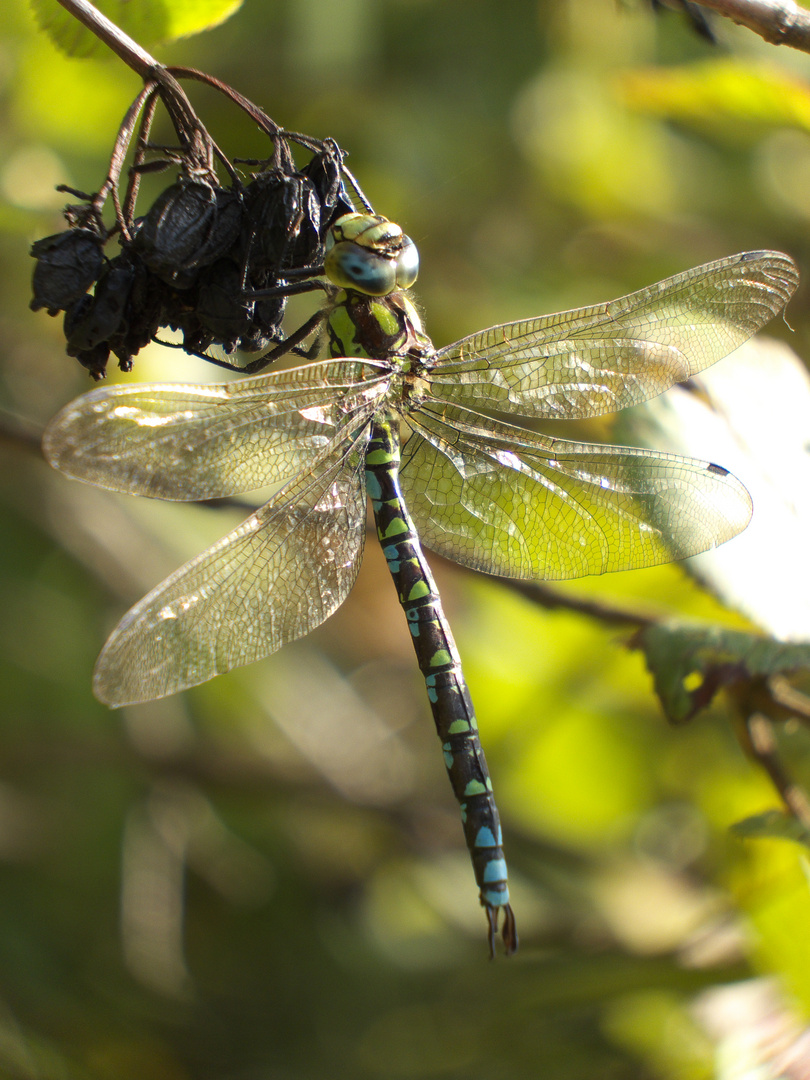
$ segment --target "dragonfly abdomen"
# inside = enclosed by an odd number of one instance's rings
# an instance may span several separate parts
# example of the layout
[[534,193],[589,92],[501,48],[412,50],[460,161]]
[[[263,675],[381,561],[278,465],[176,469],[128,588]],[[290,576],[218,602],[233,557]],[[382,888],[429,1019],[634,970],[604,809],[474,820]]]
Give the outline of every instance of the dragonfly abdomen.
[[450,781],[461,808],[463,828],[482,902],[487,912],[490,925],[490,945],[493,949],[499,910],[504,912],[503,938],[508,953],[514,952],[518,944],[510,902],[500,823],[484,752],[480,743],[473,705],[463,676],[460,659],[431,573],[401,493],[398,474],[400,455],[398,424],[390,415],[374,422],[366,455],[367,489],[372,502],[379,538],[410,629],[417,660],[425,682]]

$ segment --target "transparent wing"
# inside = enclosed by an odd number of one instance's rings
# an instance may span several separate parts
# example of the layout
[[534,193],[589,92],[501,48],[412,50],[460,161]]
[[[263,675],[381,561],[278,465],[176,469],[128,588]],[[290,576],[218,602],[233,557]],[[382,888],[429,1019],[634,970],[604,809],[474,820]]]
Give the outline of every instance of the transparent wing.
[[692,555],[725,542],[747,526],[752,510],[750,497],[740,481],[718,466],[673,455],[628,448],[569,442],[541,436],[450,406],[428,406],[407,418],[414,431],[403,451],[400,483],[423,544],[458,563],[495,575],[526,579],[560,579],[650,566]]
[[381,365],[371,362],[342,359],[222,384],[202,385],[122,385],[91,391],[63,409],[47,428],[42,445],[49,463],[69,476],[111,490],[175,500],[197,500],[232,495],[286,480],[303,469],[308,469],[338,431],[355,414],[361,424],[386,377]]
[[609,303],[497,326],[463,339],[437,353],[431,366],[430,379],[432,396],[472,407],[546,418],[579,418],[612,412],[654,397],[732,352],[782,310],[798,284],[798,271],[791,258],[778,252],[763,251],[740,254],[695,268]]
[[111,635],[97,661],[93,691],[100,700],[115,707],[165,696],[266,656],[311,631],[339,607],[352,587],[361,561],[365,529],[364,453],[367,431],[348,448],[332,452],[317,470],[296,478],[271,501],[217,543],[174,573],[129,611]]

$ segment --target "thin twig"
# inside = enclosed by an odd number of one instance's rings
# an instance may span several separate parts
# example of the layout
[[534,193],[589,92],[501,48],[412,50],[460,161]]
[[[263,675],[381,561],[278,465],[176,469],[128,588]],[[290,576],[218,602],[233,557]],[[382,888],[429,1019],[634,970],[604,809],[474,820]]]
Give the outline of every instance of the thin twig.
[[783,675],[773,675],[768,680],[768,686],[773,702],[779,707],[789,713],[790,717],[807,723],[810,719],[810,697],[793,687]]
[[[142,109],[139,132],[123,205],[121,205],[117,184],[112,188],[116,201],[116,212],[122,232],[126,240],[130,242],[129,224],[134,217],[141,176],[139,167],[145,160],[147,149],[148,138],[158,101],[157,84],[153,82],[147,82],[142,92],[133,104],[130,111],[137,110],[136,114]],[[128,149],[133,128],[127,134],[125,154]],[[117,142],[121,139],[122,126]]]
[[789,775],[780,759],[771,721],[761,713],[753,713],[746,719],[746,727],[749,739],[749,748],[754,757],[766,771],[781,797],[788,811],[805,829],[810,829],[810,804],[806,793]]
[[755,32],[766,41],[775,45],[785,45],[810,53],[810,11],[800,6],[792,0],[693,0],[693,2]]

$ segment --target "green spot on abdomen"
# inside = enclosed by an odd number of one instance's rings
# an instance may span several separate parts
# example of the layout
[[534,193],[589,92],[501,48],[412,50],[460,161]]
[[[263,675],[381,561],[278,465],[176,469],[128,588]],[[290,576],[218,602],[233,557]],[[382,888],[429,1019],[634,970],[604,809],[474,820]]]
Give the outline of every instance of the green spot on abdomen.
[[392,460],[392,454],[383,448],[370,450],[366,453],[366,464],[371,466],[378,465],[384,465],[389,464]]
[[485,794],[487,789],[480,781],[472,780],[465,786],[464,793],[465,797],[468,797],[478,795]]
[[428,584],[423,580],[414,584],[408,595],[407,600],[412,601],[423,597],[429,594],[430,590]]
[[446,650],[439,650],[430,658],[430,667],[440,667],[452,665],[452,659],[449,652]]
[[400,535],[408,532],[408,526],[404,519],[397,517],[391,520],[385,531],[381,536],[381,539],[388,539],[393,536]]
[[453,722],[448,729],[448,734],[458,734],[470,731],[470,726],[466,719],[460,719]]

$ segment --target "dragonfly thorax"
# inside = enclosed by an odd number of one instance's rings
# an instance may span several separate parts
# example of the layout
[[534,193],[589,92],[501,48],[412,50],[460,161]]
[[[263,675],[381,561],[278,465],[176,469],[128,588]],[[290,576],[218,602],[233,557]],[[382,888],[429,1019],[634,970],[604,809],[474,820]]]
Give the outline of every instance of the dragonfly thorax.
[[414,305],[404,292],[396,292],[382,298],[367,296],[353,290],[341,290],[334,297],[327,321],[330,355],[334,357],[362,357],[384,361],[409,372],[414,364],[424,364],[435,352],[432,342],[423,329],[421,319]]
[[353,213],[339,218],[332,227],[326,244],[325,271],[331,282],[340,288],[357,291],[368,296],[386,296],[399,289],[408,289],[418,276],[419,260],[417,247],[398,225],[379,215]]

